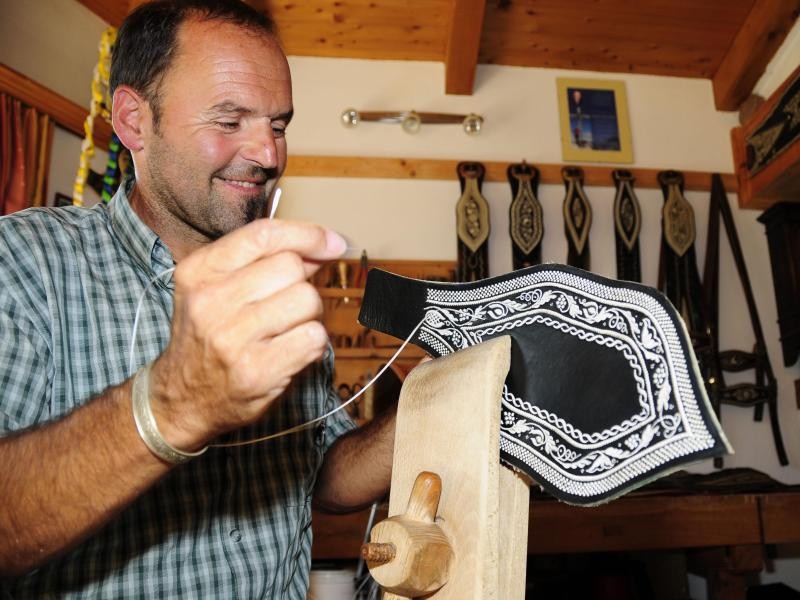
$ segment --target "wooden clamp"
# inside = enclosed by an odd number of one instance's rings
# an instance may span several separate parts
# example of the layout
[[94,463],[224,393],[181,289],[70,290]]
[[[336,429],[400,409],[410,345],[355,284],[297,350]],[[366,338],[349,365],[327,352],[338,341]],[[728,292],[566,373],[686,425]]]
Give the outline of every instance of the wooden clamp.
[[396,599],[411,598],[438,590],[447,582],[453,550],[445,534],[435,522],[436,513],[441,493],[441,479],[434,473],[422,472],[416,478],[405,514],[392,517],[377,524],[371,532],[372,542],[362,545],[362,556],[367,562],[373,577],[383,589],[394,594]]
[[372,576],[385,588],[384,600],[423,597],[439,600],[507,600],[524,598],[529,506],[529,483],[499,462],[501,392],[510,366],[511,338],[505,335],[418,366],[405,379],[398,407],[389,513],[390,518],[374,526],[365,554]]

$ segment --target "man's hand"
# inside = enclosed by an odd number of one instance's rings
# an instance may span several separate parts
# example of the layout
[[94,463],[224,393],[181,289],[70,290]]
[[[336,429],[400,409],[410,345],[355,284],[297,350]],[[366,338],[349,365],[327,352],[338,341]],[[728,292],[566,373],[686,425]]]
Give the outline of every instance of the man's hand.
[[336,233],[312,224],[260,219],[191,254],[177,266],[175,273],[175,301],[170,344],[153,366],[151,378],[151,402],[158,425],[165,438],[176,447],[188,450],[199,447],[218,435],[258,420],[289,384],[292,376],[323,355],[328,337],[319,319],[322,311],[322,300],[307,279],[319,268],[320,262],[340,257],[346,249],[345,241]]

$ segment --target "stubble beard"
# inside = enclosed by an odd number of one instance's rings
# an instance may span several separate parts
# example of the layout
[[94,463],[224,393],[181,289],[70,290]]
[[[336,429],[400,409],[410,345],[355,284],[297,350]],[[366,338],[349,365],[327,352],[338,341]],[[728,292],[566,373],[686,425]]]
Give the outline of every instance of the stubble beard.
[[[209,240],[215,240],[265,215],[269,195],[267,185],[259,194],[240,199],[235,205],[214,187],[224,185],[216,176],[231,168],[226,167],[217,171],[211,175],[197,173],[195,169],[180,158],[180,154],[172,150],[163,137],[159,136],[159,143],[151,146],[151,151],[148,157],[148,167],[154,200],[158,204],[152,208],[162,213],[168,213],[186,226],[190,230]],[[180,192],[173,183],[180,179],[187,181],[207,181],[203,189],[188,189]],[[176,175],[172,177],[164,171],[163,165],[173,164]]]

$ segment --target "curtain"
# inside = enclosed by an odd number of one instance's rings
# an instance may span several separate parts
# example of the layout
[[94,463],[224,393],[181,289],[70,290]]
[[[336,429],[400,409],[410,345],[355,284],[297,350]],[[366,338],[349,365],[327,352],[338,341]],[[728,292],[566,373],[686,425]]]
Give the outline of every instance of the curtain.
[[7,214],[33,206],[42,206],[46,204],[47,182],[54,128],[52,120],[47,116],[6,94],[0,94],[0,214]]

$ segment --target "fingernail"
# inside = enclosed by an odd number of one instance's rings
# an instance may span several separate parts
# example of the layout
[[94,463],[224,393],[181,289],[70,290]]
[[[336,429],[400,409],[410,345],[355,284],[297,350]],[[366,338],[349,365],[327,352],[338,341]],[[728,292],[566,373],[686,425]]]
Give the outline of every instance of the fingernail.
[[345,238],[340,234],[332,230],[327,230],[326,237],[327,248],[329,251],[337,256],[341,256],[346,250],[348,244]]

